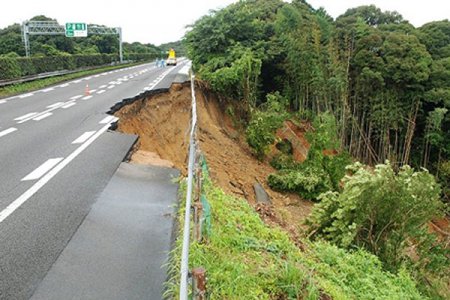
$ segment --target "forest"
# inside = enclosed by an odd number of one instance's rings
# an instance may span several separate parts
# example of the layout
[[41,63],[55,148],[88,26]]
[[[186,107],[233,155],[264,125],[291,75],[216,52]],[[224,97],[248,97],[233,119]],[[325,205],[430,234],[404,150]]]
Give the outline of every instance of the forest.
[[[194,23],[185,37],[184,42],[198,79],[218,94],[222,102],[229,104],[227,111],[243,129],[247,143],[260,161],[268,160],[277,171],[266,179],[273,190],[296,193],[317,203],[307,222],[307,237],[312,241],[327,241],[346,251],[363,249],[379,257],[385,271],[396,273],[408,270],[424,295],[439,299],[448,297],[450,254],[448,241],[444,242],[428,230],[429,222],[449,215],[450,187],[450,20],[433,21],[416,28],[398,12],[383,11],[373,5],[351,8],[334,20],[323,8],[315,9],[303,0],[294,0],[289,3],[278,0],[249,0],[238,2],[204,16]],[[306,161],[300,162],[293,160],[291,147],[277,137],[276,132],[286,120],[310,127],[307,137],[310,147]],[[280,152],[274,156],[268,154],[275,143]],[[332,149],[337,154],[327,155],[324,150]]]

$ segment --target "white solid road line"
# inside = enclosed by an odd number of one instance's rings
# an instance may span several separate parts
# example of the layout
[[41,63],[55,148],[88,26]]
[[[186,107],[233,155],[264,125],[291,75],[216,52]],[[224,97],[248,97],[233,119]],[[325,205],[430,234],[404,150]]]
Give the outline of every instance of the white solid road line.
[[85,142],[87,140],[94,134],[95,134],[95,131],[89,131],[82,134],[82,135],[72,142],[72,144],[81,144]]
[[48,89],[44,89],[41,91],[45,93],[53,90],[55,89],[53,88],[46,88]]
[[65,105],[60,108],[66,109],[75,105],[77,104],[74,102],[70,102]]
[[32,93],[26,93],[28,94],[24,94],[19,96],[18,97],[22,99],[25,98],[35,95]]
[[117,117],[110,115],[109,115],[99,122],[99,124],[105,124],[117,121],[118,119]]
[[110,124],[107,124],[101,129],[93,136],[78,148],[54,168],[39,180],[24,193],[18,198],[10,204],[3,210],[0,213],[0,223],[2,222],[31,197],[56,175],[66,166],[81,153],[91,144],[102,134],[109,128]]
[[44,119],[54,114],[50,112],[47,113],[43,114],[37,117],[33,118],[34,121],[39,121]]
[[59,106],[65,102],[58,102],[56,103],[55,103],[46,107],[47,108],[53,108],[57,106]]
[[62,158],[52,158],[54,159],[49,159],[44,163],[22,179],[21,181],[25,181],[36,180],[40,178],[49,171],[61,161],[64,159]]
[[3,104],[7,102],[6,100],[0,100],[0,104]]
[[105,90],[100,90],[96,93],[99,94],[101,94],[107,91]]
[[149,90],[150,90],[154,89],[156,85],[160,83],[167,75],[171,73],[174,69],[169,69],[171,70],[166,71],[162,74],[154,81],[153,81],[152,85],[149,86]]
[[60,89],[61,88],[69,86],[69,83],[67,83],[59,85]]
[[186,65],[180,69],[178,73],[180,74],[187,75],[189,74],[190,66],[188,65]]
[[33,113],[29,113],[20,117],[15,118],[14,120],[17,121],[22,121],[22,120],[30,118],[38,114],[37,112],[31,112]]
[[0,132],[0,137],[2,137],[13,132],[18,130],[17,128],[11,127],[11,128],[1,131]]

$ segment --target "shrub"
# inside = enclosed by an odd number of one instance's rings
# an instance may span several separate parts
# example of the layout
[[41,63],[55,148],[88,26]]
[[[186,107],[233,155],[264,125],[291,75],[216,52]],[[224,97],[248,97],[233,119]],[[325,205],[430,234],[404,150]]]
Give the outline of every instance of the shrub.
[[31,58],[19,57],[21,58],[17,58],[17,62],[19,65],[21,72],[21,76],[27,76],[36,74],[36,69]]
[[321,193],[331,190],[339,190],[341,180],[345,174],[345,167],[352,162],[349,154],[344,152],[334,155],[324,155],[323,150],[328,149],[334,149],[338,147],[337,137],[337,131],[335,123],[335,118],[329,113],[323,113],[315,118],[313,125],[316,130],[307,134],[308,141],[310,142],[310,147],[307,159],[302,163],[295,163],[292,158],[284,153],[274,157],[271,162],[272,166],[281,172],[269,175],[268,180],[269,186],[274,189],[280,191],[295,192],[305,199],[316,200]]
[[275,174],[270,174],[268,177],[268,182],[270,187],[275,190],[281,191],[294,192],[298,194],[303,198],[313,200],[317,198],[322,193],[331,190],[331,182],[328,175],[323,168],[318,165],[315,165],[308,162],[298,166],[298,169],[282,170]]
[[16,59],[4,57],[5,58],[0,58],[0,80],[3,80],[17,78],[21,76],[21,73],[19,64],[18,64]]
[[450,203],[450,161],[442,161],[438,166],[438,179],[443,189],[443,195],[444,201],[446,201],[449,205]]
[[[63,52],[54,52],[55,55],[51,56],[36,56],[29,58],[21,57],[17,57],[13,55],[4,56],[0,57],[0,80],[5,80],[43,73],[61,70],[72,70],[80,68],[106,65],[119,60],[118,55],[114,54],[73,55],[71,55]],[[137,61],[155,58],[153,54],[128,54],[132,59]]]
[[286,112],[286,99],[278,93],[267,95],[267,102],[260,107],[260,109],[255,111],[252,115],[246,131],[247,139],[248,144],[253,148],[258,159],[262,160],[269,150],[269,146],[275,142],[275,133],[278,128],[280,128],[283,123],[288,116]]
[[293,159],[292,155],[284,154],[285,153],[281,153],[276,155],[271,159],[270,164],[272,167],[278,170],[289,169],[295,169],[295,167],[298,163]]
[[426,171],[415,172],[408,166],[403,166],[397,174],[389,163],[377,165],[373,171],[358,163],[347,168],[355,174],[344,178],[342,192],[327,192],[320,196],[321,203],[316,205],[308,221],[311,233],[314,238],[322,238],[330,241],[341,247],[346,248],[362,247],[378,256],[388,269],[397,270],[406,259],[405,250],[412,241],[424,240],[420,236],[428,236],[426,225],[430,220],[443,214],[443,205],[439,198],[440,190],[433,176]]

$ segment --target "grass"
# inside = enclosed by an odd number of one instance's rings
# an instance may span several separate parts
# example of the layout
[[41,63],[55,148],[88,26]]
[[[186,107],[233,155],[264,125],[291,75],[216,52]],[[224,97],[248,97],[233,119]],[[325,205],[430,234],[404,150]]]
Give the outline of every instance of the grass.
[[[212,211],[212,230],[207,242],[203,243],[192,242],[190,247],[189,268],[203,266],[207,271],[209,299],[381,299],[425,299],[417,290],[414,282],[406,271],[401,271],[398,275],[383,271],[378,258],[362,250],[351,253],[324,242],[312,243],[305,241],[306,251],[300,251],[282,229],[269,227],[262,222],[258,215],[246,201],[226,194],[206,178],[204,182],[204,193],[210,203]],[[169,264],[169,271],[172,277],[167,283],[166,299],[177,299],[179,291],[179,268],[181,249],[182,232],[179,233]],[[181,225],[184,217],[184,207],[182,203],[178,218]],[[181,190],[185,195],[185,185]]]
[[74,79],[90,75],[127,67],[144,63],[143,61],[139,63],[125,64],[121,65],[104,67],[74,73],[65,75],[46,78],[17,84],[0,87],[0,98],[9,97],[14,95],[28,92],[47,87],[55,84]]

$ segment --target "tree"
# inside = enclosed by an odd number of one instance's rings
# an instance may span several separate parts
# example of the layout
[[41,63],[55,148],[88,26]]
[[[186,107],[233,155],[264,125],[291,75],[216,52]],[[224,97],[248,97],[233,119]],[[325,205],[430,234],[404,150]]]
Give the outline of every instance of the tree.
[[6,54],[12,52],[14,52],[20,55],[25,55],[25,52],[22,40],[20,26],[19,24],[14,24],[0,30],[0,54]]
[[270,51],[272,43],[271,39],[274,35],[273,24],[277,11],[284,3],[279,0],[252,0],[235,3],[222,10],[214,12],[198,20],[187,34],[185,38],[187,50],[199,77],[208,81],[213,89],[220,92],[229,97],[241,101],[244,117],[258,102],[258,90],[261,73],[270,68],[272,55]]
[[[329,240],[343,248],[364,248],[378,256],[389,270],[398,270],[408,257],[406,250],[413,242],[423,247],[422,243],[429,238],[427,224],[434,218],[442,216],[445,208],[439,198],[440,189],[433,176],[426,171],[416,172],[408,166],[404,166],[397,174],[393,169],[391,165],[387,163],[378,165],[372,170],[358,163],[348,168],[353,174],[345,177],[342,192],[330,192],[320,195],[321,202],[314,208],[309,221],[311,237]],[[435,272],[444,271],[449,262],[444,253],[435,253],[447,262]],[[427,251],[432,251],[433,245],[427,244]],[[417,254],[426,256],[426,252]]]

